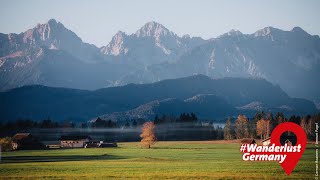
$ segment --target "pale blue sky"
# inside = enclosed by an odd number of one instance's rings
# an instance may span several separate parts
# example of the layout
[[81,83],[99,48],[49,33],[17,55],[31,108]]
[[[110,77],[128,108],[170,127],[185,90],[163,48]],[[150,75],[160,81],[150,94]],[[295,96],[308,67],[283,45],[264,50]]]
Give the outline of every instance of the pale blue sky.
[[52,18],[63,23],[66,27],[72,30],[86,42],[94,44],[99,47],[107,44],[115,33],[119,30],[123,31],[129,34],[133,33],[147,22],[151,21],[155,21],[160,23],[180,36],[187,34],[194,36],[199,36],[206,39],[218,36],[232,29],[237,29],[244,33],[252,33],[267,26],[272,26],[286,30],[290,30],[295,26],[299,26],[311,34],[320,34],[320,0],[274,0],[270,1],[250,0],[223,0],[219,1],[209,0],[161,0],[157,1],[147,0],[117,0],[111,1],[93,0],[89,1],[71,0],[39,1],[41,0],[0,0],[0,32],[5,33],[13,32],[19,33],[33,27],[38,23],[44,23]]

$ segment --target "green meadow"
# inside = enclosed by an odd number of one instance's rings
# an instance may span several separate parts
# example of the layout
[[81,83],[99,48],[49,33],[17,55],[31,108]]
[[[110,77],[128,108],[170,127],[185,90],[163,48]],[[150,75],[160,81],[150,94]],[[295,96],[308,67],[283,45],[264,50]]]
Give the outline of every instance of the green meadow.
[[152,149],[145,149],[141,148],[139,143],[118,143],[119,147],[115,148],[70,149],[44,150],[38,150],[7,152],[2,152],[2,160],[0,166],[0,179],[45,179],[77,179],[81,178],[88,179],[314,179],[315,169],[315,150],[314,145],[309,144],[303,156],[290,176],[287,176],[280,165],[276,162],[252,162],[242,161],[242,155],[239,151],[240,143],[227,143],[224,141],[180,141],[178,142],[157,142]]

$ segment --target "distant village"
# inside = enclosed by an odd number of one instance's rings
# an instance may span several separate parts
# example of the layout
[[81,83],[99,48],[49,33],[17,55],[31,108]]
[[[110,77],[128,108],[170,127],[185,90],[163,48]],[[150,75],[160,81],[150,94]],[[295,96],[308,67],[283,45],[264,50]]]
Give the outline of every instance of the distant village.
[[[45,149],[49,149],[72,148],[100,148],[117,147],[117,143],[115,142],[111,143],[107,143],[103,141],[93,141],[90,136],[74,135],[65,135],[60,137],[62,138],[59,138],[59,144],[51,144],[45,145],[38,140],[38,138],[29,133],[16,133],[12,138],[12,150],[26,150]],[[295,144],[297,140],[295,136],[293,135],[288,135],[281,139],[281,144],[295,145]],[[257,143],[255,139],[251,138],[245,138],[241,140],[241,143],[253,144]],[[267,138],[261,141],[263,146],[269,146],[270,144],[270,137]]]
[[23,150],[44,149],[48,149],[69,148],[100,148],[113,147],[117,147],[117,143],[107,143],[103,141],[94,141],[89,137],[91,136],[71,135],[66,135],[62,136],[59,140],[61,144],[52,144],[44,145],[40,140],[39,142],[38,138],[29,133],[16,133],[12,138],[12,150]]

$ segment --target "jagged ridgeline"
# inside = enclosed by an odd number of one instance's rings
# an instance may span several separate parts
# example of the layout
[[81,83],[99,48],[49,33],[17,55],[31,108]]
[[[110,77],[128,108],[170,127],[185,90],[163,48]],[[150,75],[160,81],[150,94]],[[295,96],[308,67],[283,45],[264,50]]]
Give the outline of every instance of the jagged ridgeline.
[[246,34],[233,30],[222,35],[208,40],[197,37],[191,37],[187,35],[180,37],[159,23],[153,22],[147,23],[133,34],[129,34],[119,31],[106,46],[100,47],[83,42],[76,34],[69,30],[62,24],[53,19],[44,24],[39,24],[33,28],[19,34],[0,34],[0,90],[6,90],[27,85],[37,84],[49,86],[91,90],[134,83],[138,84],[156,82],[166,79],[172,79],[190,76],[196,74],[203,74],[212,78],[235,77],[256,77],[263,78],[272,83],[277,84],[290,96],[320,101],[320,86],[318,82],[320,75],[320,40],[318,35],[310,35],[298,26],[288,31],[267,27],[252,34]]

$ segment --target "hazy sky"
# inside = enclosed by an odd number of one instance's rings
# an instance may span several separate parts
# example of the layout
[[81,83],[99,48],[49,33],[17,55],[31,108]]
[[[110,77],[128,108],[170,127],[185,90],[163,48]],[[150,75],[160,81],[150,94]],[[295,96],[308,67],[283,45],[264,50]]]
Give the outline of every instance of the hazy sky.
[[286,30],[290,30],[295,26],[299,26],[311,34],[320,34],[320,0],[276,0],[270,1],[248,0],[223,0],[219,1],[209,0],[126,0],[103,1],[93,0],[88,1],[72,0],[56,0],[52,1],[28,0],[0,0],[0,32],[5,33],[13,32],[19,33],[33,27],[38,23],[44,23],[52,18],[63,23],[67,28],[73,31],[86,42],[94,44],[98,46],[106,45],[111,39],[114,34],[119,30],[123,31],[129,34],[133,33],[147,22],[154,21],[161,23],[170,30],[176,33],[180,36],[186,34],[193,36],[200,36],[206,39],[218,36],[232,29],[237,29],[244,33],[252,33],[267,26],[272,26]]

